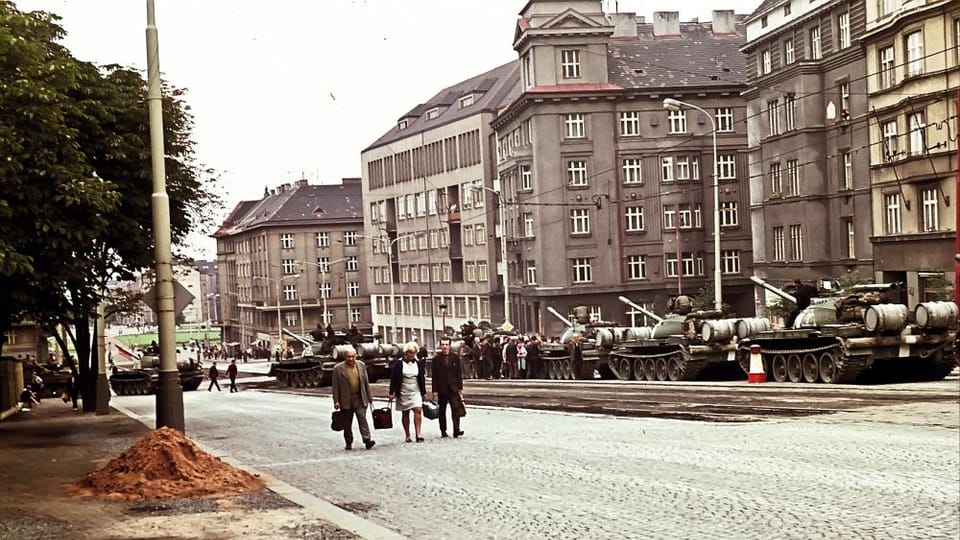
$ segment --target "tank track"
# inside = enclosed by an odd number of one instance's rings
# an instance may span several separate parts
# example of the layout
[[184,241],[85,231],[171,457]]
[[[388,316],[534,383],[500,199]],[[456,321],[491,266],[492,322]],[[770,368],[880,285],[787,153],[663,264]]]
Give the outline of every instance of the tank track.
[[610,356],[619,359],[629,359],[633,365],[631,371],[633,380],[661,381],[665,380],[676,381],[686,381],[695,380],[707,363],[707,358],[693,358],[684,351],[677,350],[653,354],[641,354],[619,351]]
[[[778,357],[789,363],[790,357],[797,357],[804,361],[812,356],[816,362],[817,368],[812,379],[804,377],[802,381],[790,381],[794,382],[809,382],[835,384],[848,384],[856,382],[868,367],[868,355],[844,355],[841,351],[840,344],[834,343],[822,347],[773,349],[768,347],[762,349],[762,355],[765,372],[769,380],[776,380],[775,364]],[[834,368],[828,381],[820,361],[828,354],[832,356]],[[741,349],[745,352],[740,354],[738,360],[745,373],[749,375],[749,361],[750,357],[748,349]]]
[[145,373],[128,373],[122,374],[115,374],[110,376],[109,380],[110,386],[114,393],[119,396],[140,395],[145,395],[152,394],[154,390],[150,376]]
[[295,369],[286,368],[279,366],[275,366],[273,370],[273,374],[279,382],[291,387],[319,387],[330,386],[332,383],[332,372],[325,371],[320,364],[312,367]]

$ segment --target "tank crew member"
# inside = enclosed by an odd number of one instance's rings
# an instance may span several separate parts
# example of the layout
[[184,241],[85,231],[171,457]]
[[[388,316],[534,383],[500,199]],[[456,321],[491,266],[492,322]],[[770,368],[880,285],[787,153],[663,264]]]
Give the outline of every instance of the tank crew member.
[[800,313],[810,305],[812,298],[817,296],[818,292],[816,288],[809,285],[803,284],[801,280],[798,278],[793,280],[795,290],[793,294],[797,301],[795,309],[790,314],[786,323],[788,328],[792,328],[795,320]]

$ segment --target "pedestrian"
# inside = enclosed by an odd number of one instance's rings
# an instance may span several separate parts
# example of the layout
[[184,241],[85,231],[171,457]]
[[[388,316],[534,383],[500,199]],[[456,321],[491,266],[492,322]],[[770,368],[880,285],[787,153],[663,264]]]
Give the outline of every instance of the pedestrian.
[[216,362],[214,361],[208,371],[208,378],[210,379],[210,383],[208,387],[208,391],[211,391],[213,386],[216,385],[218,391],[221,391],[221,388],[218,382],[219,370],[218,370]]
[[578,333],[573,333],[568,348],[568,352],[570,360],[573,379],[580,379],[583,360],[583,354],[581,340],[581,335]]
[[19,397],[19,409],[22,411],[30,411],[32,407],[40,404],[35,393],[29,388],[24,387]]
[[460,362],[459,357],[450,351],[450,339],[444,338],[440,341],[441,351],[433,358],[431,384],[434,398],[438,398],[439,412],[439,424],[441,432],[441,437],[447,438],[446,406],[451,403],[451,416],[453,421],[454,439],[464,435],[460,425],[461,419],[457,412],[463,408],[462,393],[463,387]]
[[280,363],[281,361],[281,351],[279,347],[275,350],[274,358],[276,363]]
[[68,391],[70,399],[72,402],[72,411],[78,411],[78,401],[80,390],[80,383],[79,374],[75,363],[71,362],[70,367],[71,372],[68,387]]
[[540,373],[541,368],[540,355],[541,350],[538,338],[534,335],[529,340],[526,345],[526,352],[527,370],[526,374],[528,379],[537,379],[542,377]]
[[356,416],[361,436],[367,451],[375,445],[375,441],[371,437],[370,430],[367,420],[367,411],[372,401],[372,396],[365,364],[357,358],[357,351],[351,346],[345,349],[343,361],[335,365],[332,376],[332,395],[334,402],[334,409],[348,412],[347,421],[344,431],[345,450],[351,450],[353,439],[352,425],[354,416]]
[[525,343],[525,338],[520,338],[517,345],[517,362],[518,378],[526,380],[528,371],[527,368],[527,358],[528,352]]
[[238,392],[236,385],[236,381],[238,370],[235,360],[231,360],[230,364],[228,367],[227,372],[230,382],[230,393]]
[[503,347],[502,351],[503,363],[502,370],[504,379],[510,379],[515,377],[515,369],[517,361],[517,336],[511,336],[508,341]]
[[413,410],[416,442],[423,442],[422,431],[422,412],[423,402],[426,398],[425,370],[425,361],[417,358],[419,350],[417,343],[411,342],[405,345],[403,359],[394,363],[391,372],[389,395],[390,402],[396,398],[396,409],[402,412],[401,420],[405,435],[405,442],[411,442],[410,429],[410,411]]

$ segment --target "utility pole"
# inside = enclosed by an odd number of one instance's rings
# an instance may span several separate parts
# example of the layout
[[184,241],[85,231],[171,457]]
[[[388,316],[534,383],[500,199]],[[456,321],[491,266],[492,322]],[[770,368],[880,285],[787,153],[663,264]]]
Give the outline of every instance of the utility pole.
[[147,100],[149,113],[153,190],[151,199],[155,257],[158,327],[160,354],[160,366],[156,399],[156,428],[168,427],[185,432],[182,390],[175,352],[175,312],[171,241],[171,231],[169,197],[166,191],[161,87],[160,78],[158,34],[155,19],[155,0],[147,0],[147,21],[146,34],[148,77],[148,93]]
[[[955,235],[956,239],[955,254],[955,266],[953,296],[954,302],[960,305],[960,273],[960,213],[956,209],[956,204],[954,204],[955,220]],[[957,138],[957,153],[956,157],[957,167],[955,193],[960,195],[960,137]],[[957,129],[957,133],[960,133],[960,88],[957,92],[955,112]]]
[[107,415],[110,411],[109,403],[110,393],[106,362],[107,349],[105,335],[106,298],[102,298],[97,308],[96,330],[97,336],[97,355],[98,359],[97,366],[96,393],[96,415]]

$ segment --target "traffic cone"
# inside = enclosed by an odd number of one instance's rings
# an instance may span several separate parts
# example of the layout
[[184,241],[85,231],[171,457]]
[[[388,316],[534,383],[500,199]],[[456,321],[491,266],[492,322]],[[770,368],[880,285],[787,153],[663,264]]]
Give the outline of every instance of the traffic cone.
[[766,382],[766,376],[763,365],[761,353],[761,347],[758,345],[750,345],[750,368],[748,376],[748,383],[762,383]]

